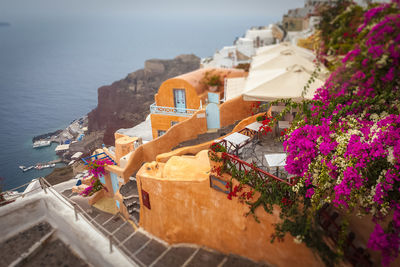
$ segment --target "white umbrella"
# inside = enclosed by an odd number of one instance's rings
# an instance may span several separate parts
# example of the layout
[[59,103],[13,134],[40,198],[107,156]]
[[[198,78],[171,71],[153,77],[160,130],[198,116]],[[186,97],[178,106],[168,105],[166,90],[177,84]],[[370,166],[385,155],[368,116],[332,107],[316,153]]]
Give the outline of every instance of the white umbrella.
[[310,71],[313,71],[316,67],[312,60],[308,59],[296,52],[292,49],[288,49],[276,54],[267,54],[263,60],[257,60],[251,63],[251,70],[275,69],[278,68],[287,68],[296,64],[301,66]]
[[316,57],[315,56],[312,51],[309,50],[286,42],[285,43],[281,43],[277,45],[268,46],[257,49],[255,58],[256,57],[268,54],[279,53],[283,51],[288,49],[293,50],[297,53],[311,60],[312,60]]
[[[243,99],[247,101],[271,101],[284,98],[285,99],[291,98],[295,101],[300,101],[303,99],[302,94],[303,89],[311,77],[311,72],[299,65],[294,65],[289,67],[282,73],[272,78],[270,76],[265,78],[261,83],[259,79],[249,77],[246,83],[245,92],[243,95]],[[321,87],[324,83],[323,81],[317,78],[310,86],[305,94],[304,98],[308,99],[312,99],[316,90]]]

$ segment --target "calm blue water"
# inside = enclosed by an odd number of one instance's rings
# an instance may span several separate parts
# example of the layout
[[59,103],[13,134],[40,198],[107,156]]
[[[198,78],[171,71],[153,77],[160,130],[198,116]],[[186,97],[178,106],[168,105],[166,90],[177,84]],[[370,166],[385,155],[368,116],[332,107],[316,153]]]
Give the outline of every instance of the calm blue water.
[[235,37],[240,36],[252,25],[264,25],[272,21],[264,17],[211,19],[199,18],[180,20],[176,19],[160,20],[153,18],[119,18],[77,19],[72,20],[62,19],[36,19],[21,21],[10,21],[12,27],[0,27],[0,177],[3,177],[3,189],[10,189],[27,182],[34,178],[48,174],[52,169],[38,171],[34,170],[23,173],[18,168],[19,164],[27,166],[57,158],[54,152],[55,144],[47,148],[32,150],[32,137],[44,133],[66,127],[71,121],[86,114],[97,105],[97,88],[123,78],[129,73],[143,67],[144,60],[152,58],[171,58],[184,53],[193,53],[200,57],[212,55],[216,49],[232,43]]

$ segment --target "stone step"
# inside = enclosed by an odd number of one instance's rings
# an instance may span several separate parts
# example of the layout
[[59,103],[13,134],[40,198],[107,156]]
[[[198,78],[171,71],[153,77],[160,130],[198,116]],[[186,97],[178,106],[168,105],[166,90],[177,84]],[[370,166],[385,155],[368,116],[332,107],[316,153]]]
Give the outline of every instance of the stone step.
[[128,209],[128,213],[131,215],[135,213],[140,214],[140,210],[139,209],[135,207],[130,207],[132,208]]
[[147,266],[150,266],[153,262],[157,260],[160,255],[162,255],[163,252],[167,250],[167,246],[158,241],[154,239],[153,238],[150,242],[146,243],[146,245],[140,249],[135,253],[135,257],[137,258],[143,263]]
[[197,253],[188,260],[183,266],[188,267],[201,267],[199,266],[217,267],[223,262],[226,256],[226,255],[222,254],[222,253],[202,248],[201,248],[196,252]]
[[41,250],[40,250],[34,255],[25,263],[21,266],[27,267],[46,266],[66,266],[83,267],[87,267],[91,266],[78,256],[77,256],[75,252],[70,249],[69,246],[64,243],[61,240],[57,239],[56,240],[47,242],[46,243]]
[[56,231],[57,230],[53,229],[51,231],[44,236],[38,241],[29,248],[28,250],[23,253],[14,261],[9,265],[10,267],[19,266],[27,262],[33,257],[41,250],[42,250],[46,243],[51,239],[53,235]]
[[139,224],[140,216],[139,212],[132,212],[134,213],[130,213],[130,219],[137,225]]
[[22,231],[11,237],[4,242],[0,244],[1,250],[1,261],[4,266],[8,266],[12,263],[16,261],[20,256],[30,250],[32,246],[33,246],[43,238],[47,236],[48,234],[52,233],[53,228],[51,227],[49,223],[45,222],[41,222],[26,230]]
[[154,262],[151,266],[152,267],[174,266],[181,266],[194,254],[197,249],[196,247],[192,247],[180,246],[178,247],[171,247]]
[[133,195],[138,195],[138,190],[136,182],[137,181],[131,180],[129,182],[121,186],[120,191],[121,195],[125,198],[129,197]]
[[125,198],[123,202],[126,207],[128,207],[134,204],[140,204],[140,201],[138,197],[131,197],[133,198],[126,199]]

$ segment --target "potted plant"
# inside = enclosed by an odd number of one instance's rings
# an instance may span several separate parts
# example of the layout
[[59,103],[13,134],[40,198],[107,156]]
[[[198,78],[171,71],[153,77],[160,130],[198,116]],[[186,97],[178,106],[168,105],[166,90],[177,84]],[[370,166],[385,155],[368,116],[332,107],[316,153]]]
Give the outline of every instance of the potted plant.
[[222,172],[222,167],[223,169],[224,163],[223,154],[227,151],[225,147],[219,143],[213,143],[210,147],[209,151],[208,152],[211,170],[211,173],[216,176],[221,176]]
[[221,79],[220,75],[216,74],[211,75],[211,73],[207,71],[204,77],[204,81],[210,91],[214,92],[218,90],[218,87],[222,85]]

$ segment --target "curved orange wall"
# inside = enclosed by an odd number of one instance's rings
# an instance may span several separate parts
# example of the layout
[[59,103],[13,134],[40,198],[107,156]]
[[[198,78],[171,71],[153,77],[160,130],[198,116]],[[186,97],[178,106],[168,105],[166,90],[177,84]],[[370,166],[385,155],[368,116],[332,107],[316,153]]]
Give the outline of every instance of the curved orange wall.
[[228,200],[227,195],[210,188],[208,177],[191,181],[177,181],[154,177],[147,170],[146,165],[137,173],[138,187],[149,193],[151,210],[141,205],[140,215],[140,226],[149,232],[170,243],[193,243],[206,246],[225,253],[232,253],[242,255],[257,261],[262,261],[277,266],[324,266],[304,244],[296,244],[291,236],[286,236],[285,241],[281,242],[270,243],[270,237],[273,232],[273,224],[277,222],[279,217],[277,212],[271,215],[265,212],[261,207],[256,210],[256,214],[261,223],[257,223],[251,215],[247,217],[243,216],[248,212],[248,207],[236,199]]
[[186,99],[186,108],[191,109],[198,109],[200,106],[200,100],[195,89],[191,84],[184,80],[177,78],[173,78],[164,82],[160,87],[155,97],[157,107],[158,106],[173,107],[175,106],[174,102],[174,98],[173,89],[185,89]]
[[[170,128],[164,135],[138,147],[133,153],[128,161],[127,166],[123,169],[117,166],[106,166],[107,170],[111,171],[124,178],[125,182],[129,181],[129,177],[139,170],[144,161],[145,162],[154,161],[159,154],[171,151],[171,149],[182,142],[196,138],[200,134],[207,133],[207,125],[205,116],[201,118],[196,117],[199,114],[206,112],[202,110],[197,112],[191,117],[184,121]],[[240,96],[220,105],[220,112],[221,126],[227,126],[241,119],[248,117],[251,112],[251,107],[254,102],[243,101],[242,97]]]
[[255,102],[256,101],[244,101],[241,95],[237,97],[232,99],[220,105],[220,122],[222,127],[230,125],[236,122],[237,121],[247,117],[251,115],[252,111],[252,107]]
[[[168,152],[157,155],[156,160],[158,162],[165,162],[170,158],[173,156],[179,156],[187,154],[195,155],[196,154],[202,150],[209,149],[210,145],[215,141],[213,140],[200,144],[192,146],[184,147]],[[239,123],[236,125],[232,131],[224,136],[219,137],[222,138],[226,136],[231,134],[232,132],[236,132],[242,129],[247,125],[252,123],[256,121],[257,116],[264,114],[265,113],[259,113],[257,114],[252,116],[244,119]]]

